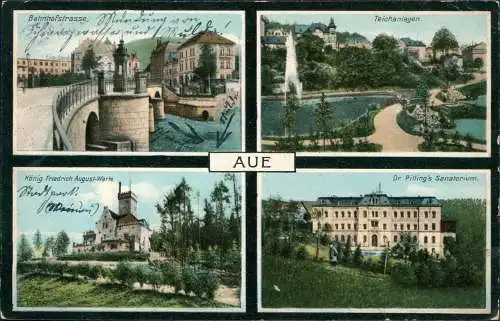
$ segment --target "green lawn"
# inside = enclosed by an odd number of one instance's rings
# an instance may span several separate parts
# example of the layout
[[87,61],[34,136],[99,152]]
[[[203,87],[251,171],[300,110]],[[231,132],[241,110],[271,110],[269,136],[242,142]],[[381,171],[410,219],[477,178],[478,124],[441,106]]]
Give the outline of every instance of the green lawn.
[[190,308],[204,307],[204,308],[227,307],[229,306],[214,302],[180,294],[166,293],[161,293],[150,290],[130,290],[124,286],[112,284],[102,284],[98,285],[85,282],[66,279],[56,279],[44,276],[33,276],[21,280],[18,284],[18,306],[23,307],[140,307]]
[[[437,289],[403,288],[391,282],[388,276],[341,266],[332,267],[325,263],[290,260],[265,256],[263,260],[262,277],[262,303],[264,308],[405,308],[485,308],[485,291],[483,287],[467,288],[445,288]],[[274,284],[279,288],[279,292],[274,289]]]

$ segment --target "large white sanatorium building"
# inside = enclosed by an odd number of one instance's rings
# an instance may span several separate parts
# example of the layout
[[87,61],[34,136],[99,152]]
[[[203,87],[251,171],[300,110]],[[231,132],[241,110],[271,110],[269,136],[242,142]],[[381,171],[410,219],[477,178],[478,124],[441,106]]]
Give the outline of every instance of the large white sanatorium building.
[[151,230],[146,220],[137,218],[137,197],[131,190],[124,192],[121,191],[121,183],[119,183],[118,201],[119,205],[118,213],[114,212],[105,205],[101,216],[96,223],[96,229],[87,231],[83,235],[83,244],[73,244],[73,252],[106,251],[121,251],[150,252],[150,240]]
[[313,232],[322,231],[327,233],[336,240],[340,242],[346,242],[349,238],[353,245],[359,245],[364,252],[375,252],[382,251],[385,247],[397,244],[402,233],[407,233],[418,240],[420,248],[425,248],[431,253],[443,255],[443,244],[444,237],[449,236],[455,237],[455,222],[442,219],[441,205],[435,196],[404,197],[393,197],[379,191],[357,197],[319,197],[312,207],[313,213]]

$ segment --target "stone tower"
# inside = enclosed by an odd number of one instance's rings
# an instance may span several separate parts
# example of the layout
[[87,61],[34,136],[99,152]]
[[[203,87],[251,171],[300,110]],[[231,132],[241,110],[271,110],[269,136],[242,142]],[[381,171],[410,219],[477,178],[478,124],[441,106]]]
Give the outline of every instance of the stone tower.
[[331,17],[330,20],[329,24],[327,27],[327,31],[325,34],[325,46],[331,46],[332,50],[337,50],[338,48],[337,44],[336,27],[333,17]]
[[119,215],[131,214],[136,217],[137,217],[137,197],[131,190],[124,192],[121,191],[121,182],[119,182],[119,190],[118,194],[119,208]]

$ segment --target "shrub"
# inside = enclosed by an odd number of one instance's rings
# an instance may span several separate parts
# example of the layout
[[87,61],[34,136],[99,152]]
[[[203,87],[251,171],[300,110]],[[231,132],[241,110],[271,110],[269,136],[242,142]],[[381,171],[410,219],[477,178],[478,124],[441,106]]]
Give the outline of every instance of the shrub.
[[391,277],[393,281],[402,286],[407,287],[413,286],[417,284],[417,277],[415,273],[414,269],[411,265],[402,263],[399,263],[394,266],[392,270]]
[[117,281],[117,277],[114,269],[110,268],[104,268],[103,273],[103,277],[109,278],[108,279],[112,282],[113,282]]
[[102,277],[104,273],[104,269],[101,265],[97,264],[95,265],[91,265],[90,267],[88,276],[92,279],[93,279],[97,280],[101,275]]
[[182,272],[182,281],[184,285],[184,291],[188,296],[191,292],[196,294],[195,290],[200,288],[199,283],[197,272],[192,266],[186,266]]
[[438,261],[432,261],[428,264],[431,277],[431,281],[430,286],[435,287],[441,287],[444,283],[446,276]]
[[203,291],[208,299],[213,300],[215,297],[216,290],[218,289],[219,285],[219,281],[217,275],[212,271],[204,271],[200,273],[200,284]]
[[120,262],[117,266],[115,270],[116,277],[121,283],[126,285],[131,289],[135,280],[135,273],[134,269],[130,263],[126,262]]
[[83,264],[79,264],[75,265],[75,268],[78,274],[82,276],[87,277],[90,275],[91,266],[87,263],[81,263]]
[[173,287],[174,287],[175,294],[176,293],[180,292],[183,288],[182,278],[178,268],[172,264],[168,262],[162,262],[160,266],[160,269],[163,275],[163,284],[169,285]]
[[423,263],[416,263],[415,266],[415,271],[418,282],[418,284],[424,287],[431,287],[432,285],[432,277],[431,272],[429,268],[429,265],[425,262],[421,262]]
[[143,287],[144,283],[148,282],[147,281],[147,273],[145,270],[145,266],[140,264],[136,266],[133,272],[134,272],[136,281],[138,282],[141,288]]
[[147,273],[147,282],[152,285],[152,286],[154,290],[159,290],[161,285],[163,284],[163,275],[161,271],[157,269],[149,269],[149,271]]
[[281,256],[285,258],[290,258],[293,256],[294,252],[294,248],[290,241],[283,241],[281,245],[280,252]]
[[296,252],[296,259],[300,260],[304,260],[309,259],[309,255],[305,247],[303,245],[299,247]]
[[362,263],[362,254],[361,249],[359,244],[358,244],[355,249],[353,256],[352,262],[355,267],[360,267]]

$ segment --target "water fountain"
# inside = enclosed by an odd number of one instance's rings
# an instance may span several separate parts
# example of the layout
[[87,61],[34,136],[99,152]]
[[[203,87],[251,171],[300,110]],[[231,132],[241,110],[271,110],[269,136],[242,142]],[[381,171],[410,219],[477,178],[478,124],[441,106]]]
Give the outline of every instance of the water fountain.
[[288,35],[285,41],[286,53],[286,57],[285,72],[284,83],[279,84],[279,86],[275,89],[274,93],[279,94],[283,93],[285,96],[286,101],[286,94],[289,90],[289,85],[292,84],[295,86],[297,96],[300,100],[302,91],[302,84],[299,79],[298,75],[297,66],[297,60],[294,41],[291,31]]

